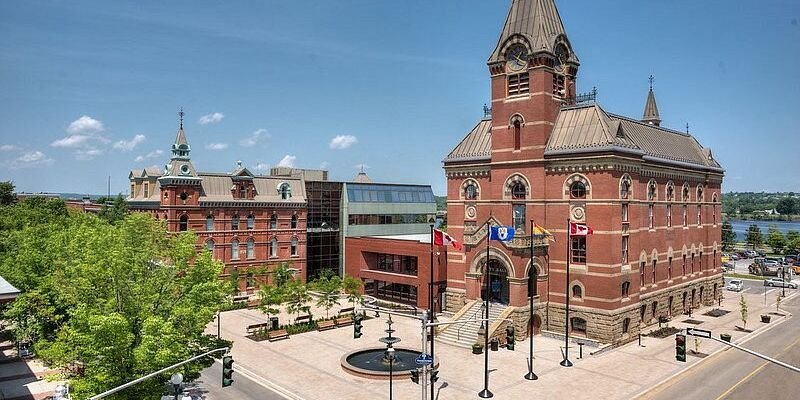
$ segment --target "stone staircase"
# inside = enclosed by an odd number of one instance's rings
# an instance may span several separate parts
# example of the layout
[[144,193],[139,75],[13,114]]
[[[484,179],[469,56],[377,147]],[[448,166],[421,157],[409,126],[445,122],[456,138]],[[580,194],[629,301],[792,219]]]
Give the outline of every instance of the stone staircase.
[[[436,340],[461,347],[470,348],[478,339],[478,332],[481,322],[472,322],[470,323],[449,325],[443,330],[438,332],[436,336]],[[475,302],[474,304],[465,306],[470,308],[466,312],[462,313],[460,319],[464,320],[480,318],[484,317],[483,302]],[[489,318],[494,319],[498,318],[508,306],[496,303],[491,303],[489,313]]]

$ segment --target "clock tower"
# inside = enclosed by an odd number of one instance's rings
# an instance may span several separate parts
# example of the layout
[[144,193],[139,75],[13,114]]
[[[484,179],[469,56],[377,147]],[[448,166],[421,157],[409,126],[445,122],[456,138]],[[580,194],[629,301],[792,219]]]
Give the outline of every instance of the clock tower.
[[492,162],[498,162],[526,159],[541,159],[550,133],[562,105],[575,103],[575,82],[579,65],[579,61],[568,39],[554,0],[513,0],[512,4],[497,44],[488,61],[491,83],[492,115],[491,125],[492,139]]

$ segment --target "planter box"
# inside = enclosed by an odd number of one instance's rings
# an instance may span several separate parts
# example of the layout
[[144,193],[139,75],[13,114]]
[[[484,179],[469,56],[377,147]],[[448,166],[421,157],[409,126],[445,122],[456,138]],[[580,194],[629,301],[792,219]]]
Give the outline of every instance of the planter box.
[[483,348],[482,344],[481,346],[472,346],[472,353],[475,354],[482,354]]
[[720,337],[723,341],[730,342],[732,337],[730,336],[732,335],[728,334],[722,333],[724,334],[720,334]]
[[769,315],[761,315],[761,322],[764,323],[769,323],[771,320],[771,316]]

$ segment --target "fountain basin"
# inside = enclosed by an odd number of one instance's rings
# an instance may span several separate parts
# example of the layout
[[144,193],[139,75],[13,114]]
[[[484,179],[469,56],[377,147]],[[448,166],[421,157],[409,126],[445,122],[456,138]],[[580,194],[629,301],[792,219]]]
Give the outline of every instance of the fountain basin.
[[[361,349],[347,353],[341,357],[341,367],[347,372],[353,375],[370,379],[389,379],[389,363],[385,356],[386,347],[375,347],[371,348]],[[422,353],[416,350],[399,347],[395,347],[395,359],[392,363],[392,374],[393,378],[403,378],[410,377],[410,371],[422,367],[415,363],[416,358]]]

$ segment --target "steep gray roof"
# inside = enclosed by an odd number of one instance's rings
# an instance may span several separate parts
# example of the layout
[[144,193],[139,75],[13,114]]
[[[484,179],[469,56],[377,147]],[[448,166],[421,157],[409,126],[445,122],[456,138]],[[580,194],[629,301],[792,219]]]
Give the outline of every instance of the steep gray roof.
[[16,298],[20,294],[20,290],[15,287],[8,282],[0,275],[0,299],[5,300]]
[[653,90],[651,86],[648,96],[644,110],[642,121],[646,123],[652,123],[653,125],[660,126],[661,121],[655,97]]
[[[505,23],[497,44],[488,61],[490,63],[502,61],[504,44],[512,37],[520,35],[527,40],[533,52],[546,51],[553,53],[557,39],[562,35],[566,40],[566,33],[554,0],[513,0]],[[569,60],[577,62],[577,57],[572,53]]]
[[178,146],[183,144],[188,146],[188,142],[185,135],[183,128],[181,127],[177,132],[175,141],[175,145]]
[[696,166],[718,169],[721,167],[700,144],[696,139],[689,134],[660,127],[614,114],[607,114],[598,104],[590,104],[561,109],[545,150],[545,156],[602,151],[614,151],[635,154],[658,161],[675,161]]
[[444,160],[444,162],[472,161],[477,160],[488,160],[491,156],[491,120],[484,119],[479,122],[449,154]]
[[[285,177],[254,176],[253,181],[256,190],[256,194],[253,200],[239,200],[234,198],[230,190],[234,185],[232,175],[216,173],[199,173],[199,178],[202,178],[201,185],[202,191],[199,199],[201,203],[206,202],[227,202],[232,201],[253,202],[278,202],[290,204],[294,203],[301,204],[306,203],[305,185],[302,179]],[[284,183],[289,184],[291,192],[291,198],[286,200],[281,199],[280,193],[278,187]]]

